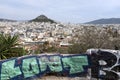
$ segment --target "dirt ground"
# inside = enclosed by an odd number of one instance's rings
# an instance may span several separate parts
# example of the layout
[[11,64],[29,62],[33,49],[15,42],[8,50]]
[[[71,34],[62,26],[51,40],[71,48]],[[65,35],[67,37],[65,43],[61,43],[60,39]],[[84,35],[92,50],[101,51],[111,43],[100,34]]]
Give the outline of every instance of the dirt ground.
[[37,79],[33,79],[36,80],[98,80],[96,79],[89,79],[86,77],[87,78],[83,77],[74,77],[76,78],[63,77],[51,76],[47,76]]

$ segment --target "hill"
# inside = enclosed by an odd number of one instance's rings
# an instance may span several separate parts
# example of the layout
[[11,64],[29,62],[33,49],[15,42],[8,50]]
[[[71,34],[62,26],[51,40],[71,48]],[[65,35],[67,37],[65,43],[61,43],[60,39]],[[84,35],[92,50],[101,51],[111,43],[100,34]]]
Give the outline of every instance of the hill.
[[54,20],[50,19],[44,15],[41,15],[39,16],[34,19],[30,20],[30,22],[45,22],[56,23]]
[[0,18],[0,22],[16,22],[16,20],[4,19]]
[[100,19],[88,22],[84,23],[87,24],[120,24],[120,18],[109,18],[107,19]]

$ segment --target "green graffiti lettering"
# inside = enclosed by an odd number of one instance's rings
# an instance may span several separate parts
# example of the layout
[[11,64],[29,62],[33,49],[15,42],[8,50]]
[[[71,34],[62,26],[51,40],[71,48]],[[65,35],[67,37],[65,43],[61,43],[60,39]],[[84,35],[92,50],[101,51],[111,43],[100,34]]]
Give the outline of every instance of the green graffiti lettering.
[[45,71],[47,68],[47,64],[49,61],[47,57],[45,56],[41,57],[40,56],[39,60],[41,72]]
[[62,66],[61,61],[59,56],[52,56],[51,55],[50,60],[48,64],[49,67],[52,72],[58,72],[62,71]]
[[83,72],[84,71],[83,66],[84,66],[88,65],[88,61],[87,56],[71,56],[73,57],[68,57],[62,58],[63,66],[65,68],[70,67],[70,74],[78,73],[79,72]]
[[15,63],[15,60],[9,60],[11,61],[7,61],[3,63],[2,62],[1,75],[1,80],[7,80],[14,77],[19,75],[22,74],[19,67],[14,67]]
[[23,61],[22,68],[24,75],[25,78],[29,77],[34,76],[34,75],[39,73],[39,68],[36,58],[27,58],[29,59],[24,59]]
[[[62,57],[58,55],[59,56],[55,55],[51,55],[47,56],[46,55],[44,56],[40,56],[38,59],[38,56],[34,56],[22,58],[21,59],[17,61],[17,59],[13,59],[7,60],[3,62],[0,63],[1,72],[0,76],[0,80],[10,80],[14,78],[18,79],[18,76],[22,76],[22,74],[24,79],[29,78],[36,75],[37,76],[36,74],[42,73],[40,75],[40,77],[43,72],[46,72],[44,73],[53,72],[62,72],[64,70],[66,71],[68,69],[70,70],[68,75],[71,74],[69,75],[77,73],[84,72],[84,66],[88,66],[89,65],[88,62],[88,58],[87,56],[79,55],[81,56],[77,55],[67,56]],[[47,67],[51,70],[50,71],[46,71],[48,70]]]
[[48,57],[42,57],[39,59],[40,65],[40,67],[41,71],[45,71],[48,65],[50,69],[52,72],[57,72],[62,71],[62,67],[61,63],[60,58],[59,56],[51,56],[48,61]]

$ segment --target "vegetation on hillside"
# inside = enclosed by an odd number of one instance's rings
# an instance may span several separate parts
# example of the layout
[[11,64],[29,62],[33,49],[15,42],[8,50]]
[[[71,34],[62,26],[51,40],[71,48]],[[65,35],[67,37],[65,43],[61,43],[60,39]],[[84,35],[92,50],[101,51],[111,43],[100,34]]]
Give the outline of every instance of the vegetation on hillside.
[[18,42],[18,36],[16,35],[13,36],[5,34],[0,34],[0,59],[5,59],[13,57],[16,57],[24,55],[25,51],[22,47],[16,47],[19,45]]
[[93,48],[99,48],[108,49],[112,49],[119,50],[120,48],[120,35],[117,31],[117,30],[112,31],[114,30],[107,28],[109,29],[102,30],[97,28],[93,26],[89,27],[84,27],[84,30],[83,28],[82,33],[78,32],[80,34],[76,34],[76,35],[73,39],[73,45],[68,48],[68,53],[80,53],[84,52],[88,49]]
[[[30,52],[31,55],[31,53],[35,54],[46,53],[44,52],[51,53],[58,53],[69,54],[82,53],[86,52],[87,49],[94,48],[111,49],[120,50],[120,35],[117,30],[116,30],[109,28],[98,29],[98,28],[94,26],[89,26],[91,27],[83,27],[83,29],[82,30],[78,30],[78,32],[76,32],[76,33],[73,37],[73,39],[68,43],[72,44],[71,46],[67,47],[62,47],[54,45],[55,44],[51,45],[49,42],[45,42],[45,43],[41,45],[37,45],[38,47],[34,50]],[[26,52],[23,47],[19,47],[18,41],[19,39],[20,38],[16,35],[13,36],[4,34],[0,34],[0,59],[4,59],[13,57],[17,57],[22,56],[26,54]]]
[[49,46],[49,43],[43,45],[39,48],[41,52],[54,52],[66,54],[66,53],[68,54],[72,54],[85,53],[87,49],[93,48],[104,49],[112,49],[119,50],[120,48],[120,35],[117,31],[117,30],[110,29],[109,27],[105,29],[106,28],[102,28],[100,29],[94,26],[89,26],[91,27],[86,26],[85,28],[84,26],[82,30],[78,30],[72,40],[73,41],[68,42],[72,44],[71,46],[65,47],[57,47],[53,45],[51,46],[53,47]]
[[41,15],[36,18],[32,20],[29,21],[31,22],[46,22],[55,23],[55,21],[46,17],[45,15]]

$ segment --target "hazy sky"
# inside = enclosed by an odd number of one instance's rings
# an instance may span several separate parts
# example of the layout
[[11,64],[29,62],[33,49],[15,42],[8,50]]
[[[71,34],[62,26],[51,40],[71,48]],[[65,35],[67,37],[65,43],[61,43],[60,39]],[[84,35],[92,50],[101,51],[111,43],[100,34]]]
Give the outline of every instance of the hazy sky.
[[102,18],[120,18],[120,0],[0,0],[0,18],[14,19],[17,20],[27,20],[32,19],[42,14],[46,15],[48,17],[57,21],[66,22],[77,23],[81,23],[97,19]]

